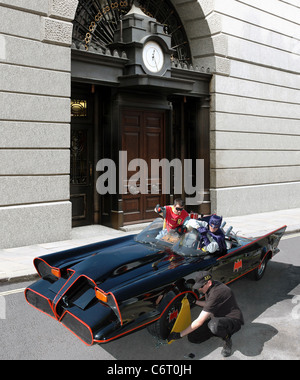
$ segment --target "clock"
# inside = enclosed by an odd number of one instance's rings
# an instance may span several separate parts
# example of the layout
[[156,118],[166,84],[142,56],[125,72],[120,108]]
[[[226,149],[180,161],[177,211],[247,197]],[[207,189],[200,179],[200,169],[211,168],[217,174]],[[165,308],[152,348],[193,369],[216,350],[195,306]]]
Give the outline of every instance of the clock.
[[161,47],[157,42],[153,41],[149,41],[144,45],[143,52],[143,61],[145,66],[149,71],[153,73],[157,73],[161,71],[164,65],[164,55],[163,51]]

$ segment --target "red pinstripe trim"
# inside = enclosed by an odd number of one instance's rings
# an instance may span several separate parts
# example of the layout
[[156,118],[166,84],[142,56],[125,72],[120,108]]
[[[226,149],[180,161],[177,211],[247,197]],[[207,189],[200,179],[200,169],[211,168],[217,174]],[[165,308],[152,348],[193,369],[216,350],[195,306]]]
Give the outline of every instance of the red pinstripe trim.
[[[236,253],[248,246],[253,244],[258,241],[280,230],[287,227],[286,225],[284,226],[279,228],[271,232],[256,239],[243,246],[232,252],[228,253],[227,254],[223,256],[218,258],[217,261],[222,259],[226,257]],[[246,239],[248,239],[247,237]]]
[[150,322],[145,323],[125,332],[118,335],[112,338],[105,340],[94,340],[94,343],[106,343],[118,338],[122,336],[130,333],[147,325],[155,322],[161,318],[167,309],[174,300],[181,296],[181,295],[190,293],[194,295],[197,300],[198,298],[198,297],[195,292],[190,291],[186,291],[188,292],[183,292],[177,295],[169,302],[160,315],[160,316]]

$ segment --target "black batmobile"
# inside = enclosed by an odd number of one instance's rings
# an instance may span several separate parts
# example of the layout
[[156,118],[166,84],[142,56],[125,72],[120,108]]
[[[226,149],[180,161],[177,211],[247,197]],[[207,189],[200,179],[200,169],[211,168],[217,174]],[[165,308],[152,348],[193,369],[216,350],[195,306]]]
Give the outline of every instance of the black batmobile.
[[257,239],[252,239],[236,236],[230,227],[226,233],[227,252],[209,254],[198,249],[198,231],[194,229],[182,235],[172,231],[159,239],[163,224],[163,219],[157,219],[140,233],[44,256],[34,259],[34,264],[38,273],[41,278],[25,290],[25,296],[28,303],[61,323],[87,345],[108,342],[147,325],[149,331],[161,339],[167,338],[174,324],[181,306],[182,299],[186,296],[192,304],[200,295],[192,289],[196,272],[203,270],[210,271],[215,279],[227,284],[251,272],[257,280],[263,276],[268,261],[279,251],[277,247],[286,227],[281,228]]

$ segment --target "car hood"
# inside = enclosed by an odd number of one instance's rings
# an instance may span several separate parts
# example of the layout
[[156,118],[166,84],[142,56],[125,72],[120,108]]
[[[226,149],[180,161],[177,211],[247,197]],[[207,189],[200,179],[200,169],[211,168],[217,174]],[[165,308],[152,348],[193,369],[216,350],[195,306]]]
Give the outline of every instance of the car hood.
[[119,277],[123,274],[153,262],[166,253],[163,251],[131,240],[125,245],[120,246],[118,245],[113,245],[103,249],[94,254],[90,257],[84,260],[70,268],[71,269],[88,277],[97,283],[97,285],[102,284],[109,278],[114,278]]
[[76,272],[76,277],[82,275],[90,279],[102,290],[107,293],[111,291],[119,302],[126,299],[170,283],[178,278],[178,270],[183,275],[185,271],[189,272],[188,268],[191,260],[195,263],[195,259],[190,260],[175,254],[169,250],[163,250],[131,240],[124,245],[113,245],[102,250],[70,268],[72,271]]

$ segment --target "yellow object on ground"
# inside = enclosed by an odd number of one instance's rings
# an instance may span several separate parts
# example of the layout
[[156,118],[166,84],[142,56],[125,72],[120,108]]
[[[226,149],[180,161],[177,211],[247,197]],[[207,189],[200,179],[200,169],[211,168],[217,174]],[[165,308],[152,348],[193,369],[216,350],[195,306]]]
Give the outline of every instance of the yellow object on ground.
[[[187,328],[191,323],[191,314],[189,301],[188,300],[186,295],[182,300],[181,304],[181,308],[177,318],[171,332],[180,332]],[[170,344],[175,341],[173,340],[168,342],[168,344]]]

